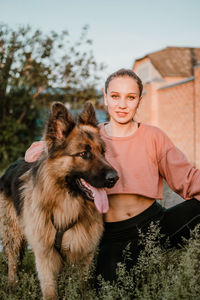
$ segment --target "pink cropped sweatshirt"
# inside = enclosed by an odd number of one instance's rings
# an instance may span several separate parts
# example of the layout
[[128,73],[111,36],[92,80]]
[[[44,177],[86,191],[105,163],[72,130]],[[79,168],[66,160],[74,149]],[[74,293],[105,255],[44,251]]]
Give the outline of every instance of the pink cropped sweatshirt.
[[[127,137],[112,137],[107,134],[105,130],[105,123],[100,125],[100,133],[106,145],[106,151],[105,156],[109,163],[118,171],[119,179],[113,188],[106,190],[108,195],[111,194],[133,194],[142,195],[154,199],[163,199],[163,177],[171,188],[171,189],[187,200],[193,198],[200,200],[200,170],[192,166],[187,160],[183,153],[177,148],[175,146],[166,134],[161,130],[159,128],[141,123],[140,127],[131,135]],[[40,141],[32,144],[30,148],[26,151],[25,160],[31,162],[35,161],[44,149],[44,141]]]
[[107,194],[136,194],[141,195],[155,199],[163,199],[163,178],[166,180],[171,189],[187,200],[193,198],[200,200],[200,171],[191,165],[187,160],[183,153],[176,147],[165,133],[161,130],[159,128],[141,123],[140,127],[131,135],[127,137],[112,137],[107,134],[105,130],[105,123],[100,125],[100,132],[102,137],[106,144],[106,158],[114,168],[118,171],[119,179],[113,188],[107,190]]

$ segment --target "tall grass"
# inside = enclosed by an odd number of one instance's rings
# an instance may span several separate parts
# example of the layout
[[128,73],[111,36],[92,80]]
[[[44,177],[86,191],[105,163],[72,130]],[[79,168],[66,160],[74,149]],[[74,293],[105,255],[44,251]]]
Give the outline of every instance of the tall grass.
[[[155,225],[151,225],[145,237],[141,235],[141,243],[145,246],[139,257],[138,262],[130,271],[127,271],[124,263],[118,264],[117,271],[117,280],[112,284],[105,282],[99,275],[98,280],[99,289],[94,288],[92,279],[94,268],[90,273],[85,274],[84,278],[89,278],[89,280],[83,280],[77,266],[69,267],[65,265],[57,281],[59,299],[78,300],[116,300],[120,299],[127,300],[136,299],[147,300],[154,300],[200,299],[200,225],[195,228],[192,232],[190,240],[185,242],[184,246],[179,249],[173,249],[167,250],[161,246],[159,242],[160,238],[159,228]],[[35,269],[33,255],[30,250],[27,250],[21,269],[19,273],[19,278],[14,291],[8,291],[7,284],[7,270],[5,261],[2,253],[0,256],[0,300],[10,300],[41,299],[41,293],[39,283]],[[128,246],[124,253],[124,260],[131,259]]]

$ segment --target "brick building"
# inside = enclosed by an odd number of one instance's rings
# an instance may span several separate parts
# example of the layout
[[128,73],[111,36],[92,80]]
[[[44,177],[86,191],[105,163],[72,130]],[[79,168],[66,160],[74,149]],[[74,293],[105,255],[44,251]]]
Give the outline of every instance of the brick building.
[[133,70],[138,74],[143,81],[144,85],[144,90],[143,99],[138,110],[137,119],[146,123],[157,126],[165,131],[179,149],[183,151],[190,162],[200,169],[200,48],[176,47],[168,47],[162,50],[152,53],[138,59],[134,63]]

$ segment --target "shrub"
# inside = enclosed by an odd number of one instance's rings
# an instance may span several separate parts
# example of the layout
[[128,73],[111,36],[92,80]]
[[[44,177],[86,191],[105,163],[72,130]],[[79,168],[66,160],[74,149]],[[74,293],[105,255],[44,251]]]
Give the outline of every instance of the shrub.
[[[99,276],[98,281],[99,286],[98,290],[93,287],[90,280],[93,276],[94,266],[90,272],[84,274],[84,279],[81,278],[78,266],[69,267],[65,264],[61,273],[58,277],[57,284],[58,285],[59,299],[78,300],[95,300],[99,299],[104,300],[113,300],[120,299],[127,300],[136,299],[140,300],[149,299],[155,300],[164,299],[168,300],[183,299],[200,299],[200,225],[195,228],[192,232],[190,240],[186,241],[182,248],[166,250],[160,245],[160,235],[158,226],[152,224],[145,236],[141,236],[141,242],[145,246],[139,257],[138,262],[130,271],[127,271],[124,263],[119,263],[117,269],[117,279],[113,284],[106,282]],[[19,279],[15,290],[8,295],[7,284],[7,268],[2,253],[0,256],[0,270],[1,274],[0,289],[0,299],[4,300],[29,299],[41,299],[41,293],[39,283],[35,269],[33,255],[30,250],[27,250],[19,275]],[[131,258],[128,245],[124,252],[124,261]]]

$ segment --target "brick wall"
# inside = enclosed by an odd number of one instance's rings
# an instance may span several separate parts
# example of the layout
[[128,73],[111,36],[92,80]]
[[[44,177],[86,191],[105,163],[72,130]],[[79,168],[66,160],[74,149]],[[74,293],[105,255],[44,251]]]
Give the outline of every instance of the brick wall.
[[144,85],[144,95],[136,116],[136,119],[152,125],[154,125],[164,130],[174,143],[186,156],[191,163],[199,168],[200,168],[200,64],[194,70],[194,77],[188,78],[185,82],[181,82],[168,86],[160,88],[159,83],[153,82]]
[[178,148],[184,152],[190,162],[193,164],[195,163],[194,150],[194,85],[192,80],[188,82],[183,84],[173,86],[165,89],[161,89],[157,91],[158,95],[158,111],[159,119],[158,123],[160,128],[164,130],[169,136]]
[[142,99],[138,108],[137,111],[135,118],[136,120],[141,121],[148,124],[152,124],[152,119],[151,106],[151,101],[152,85],[150,84],[145,84],[144,87],[144,93]]

